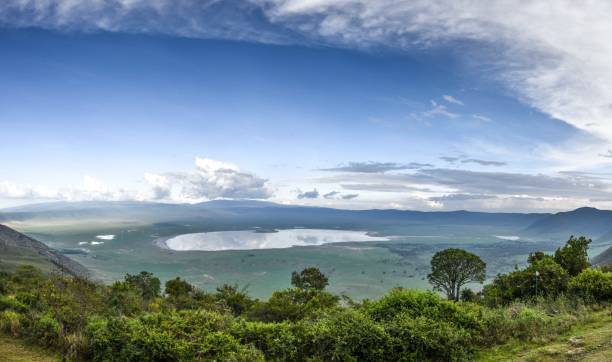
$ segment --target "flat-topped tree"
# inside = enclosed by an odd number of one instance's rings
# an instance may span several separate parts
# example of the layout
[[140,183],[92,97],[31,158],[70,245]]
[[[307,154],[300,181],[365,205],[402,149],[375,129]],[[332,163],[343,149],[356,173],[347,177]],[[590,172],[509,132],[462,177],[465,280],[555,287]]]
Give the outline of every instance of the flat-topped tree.
[[476,282],[483,283],[485,279],[485,275],[486,263],[478,256],[462,249],[450,248],[438,252],[432,257],[431,264],[432,271],[428,276],[429,282],[433,285],[434,289],[445,292],[449,300],[459,301],[461,287],[467,283]]

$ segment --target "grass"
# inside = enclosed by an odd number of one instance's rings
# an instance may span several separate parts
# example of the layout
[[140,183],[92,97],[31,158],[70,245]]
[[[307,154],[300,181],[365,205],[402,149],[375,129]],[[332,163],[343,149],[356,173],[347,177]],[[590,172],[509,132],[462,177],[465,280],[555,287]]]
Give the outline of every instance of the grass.
[[0,334],[0,360],[7,362],[53,362],[60,361],[59,357],[54,356],[49,352],[43,350],[36,347],[30,346],[19,340]]
[[518,342],[513,342],[484,351],[477,355],[477,361],[594,361],[612,361],[612,307],[592,314],[587,322],[576,325],[567,333],[558,336],[554,340],[530,343]]
[[48,260],[34,251],[24,248],[18,247],[7,246],[3,247],[0,247],[0,271],[7,271],[12,272],[20,265],[31,265],[36,267],[45,272],[49,272],[55,269],[55,266]]

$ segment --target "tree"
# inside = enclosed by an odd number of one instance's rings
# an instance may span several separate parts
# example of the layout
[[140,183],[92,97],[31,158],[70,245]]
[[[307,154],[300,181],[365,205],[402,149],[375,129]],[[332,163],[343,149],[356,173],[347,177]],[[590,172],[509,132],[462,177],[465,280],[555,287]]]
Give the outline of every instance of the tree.
[[554,257],[555,261],[560,265],[572,276],[578,275],[583,270],[590,267],[587,253],[589,245],[592,241],[583,236],[576,238],[572,235],[564,247],[556,250]]
[[517,270],[507,274],[498,275],[491,284],[485,286],[483,292],[485,303],[490,306],[495,306],[509,303],[515,300],[525,300],[536,296],[552,297],[556,296],[566,291],[569,278],[567,271],[562,267],[549,255],[543,255],[538,259],[534,259],[530,258],[530,265],[526,268],[521,270]]
[[329,284],[328,279],[318,268],[314,267],[309,267],[302,270],[299,274],[295,271],[292,273],[291,282],[292,285],[300,289],[307,290],[323,290]]
[[221,301],[231,310],[233,314],[237,316],[241,315],[251,308],[255,301],[254,301],[247,295],[246,288],[239,289],[237,284],[232,285],[228,284],[224,284],[221,286],[216,288],[216,298]]
[[179,276],[174,279],[168,280],[165,284],[165,293],[170,296],[176,298],[187,296],[194,290],[193,286],[184,280],[182,280]]
[[149,301],[156,297],[160,294],[161,286],[160,280],[151,273],[144,271],[140,272],[142,273],[136,275],[126,274],[125,278],[125,282],[132,287],[139,291],[143,299]]
[[478,256],[461,249],[451,248],[438,252],[432,257],[431,264],[432,271],[428,276],[429,282],[433,285],[434,289],[445,292],[449,300],[459,301],[461,287],[466,284],[472,282],[484,283],[485,275],[486,263]]

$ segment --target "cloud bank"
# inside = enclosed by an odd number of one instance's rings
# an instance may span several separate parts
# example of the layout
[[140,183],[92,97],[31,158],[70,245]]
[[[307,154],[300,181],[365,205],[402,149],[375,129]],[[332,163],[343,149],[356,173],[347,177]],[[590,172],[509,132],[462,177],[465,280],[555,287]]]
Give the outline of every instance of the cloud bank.
[[245,171],[241,171],[235,164],[198,157],[195,161],[195,170],[186,172],[169,172],[157,174],[148,173],[143,176],[148,187],[140,190],[131,190],[111,187],[90,176],[85,176],[82,185],[69,187],[53,188],[37,185],[22,185],[5,181],[0,182],[0,198],[11,199],[39,200],[86,201],[143,201],[186,202],[191,203],[220,198],[233,199],[267,199],[273,195],[267,180]]

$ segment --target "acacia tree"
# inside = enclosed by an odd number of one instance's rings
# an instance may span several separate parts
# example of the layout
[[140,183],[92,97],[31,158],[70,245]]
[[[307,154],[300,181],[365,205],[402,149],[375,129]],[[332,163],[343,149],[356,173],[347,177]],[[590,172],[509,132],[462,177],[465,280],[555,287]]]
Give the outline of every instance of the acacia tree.
[[452,248],[439,251],[432,257],[431,264],[432,273],[428,274],[428,279],[436,291],[437,290],[445,292],[449,300],[459,301],[461,287],[466,284],[472,282],[484,283],[486,264],[479,256],[461,249]]

